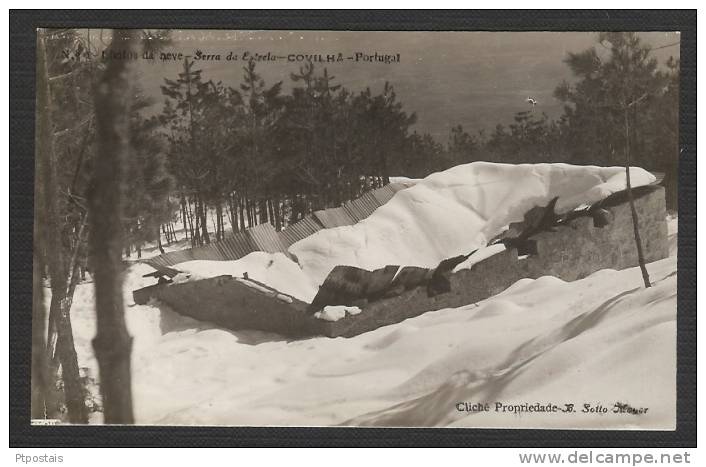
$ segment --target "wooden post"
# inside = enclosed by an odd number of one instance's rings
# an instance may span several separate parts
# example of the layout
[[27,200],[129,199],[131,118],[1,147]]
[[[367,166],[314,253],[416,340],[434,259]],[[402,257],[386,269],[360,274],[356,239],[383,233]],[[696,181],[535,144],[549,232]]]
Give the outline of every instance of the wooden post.
[[[637,212],[635,207],[631,184],[630,169],[630,148],[629,115],[629,105],[624,108],[624,116],[626,139],[625,153],[626,155],[626,186],[629,204],[631,212],[634,234],[636,244],[639,266],[641,270],[643,281],[646,288],[652,287],[646,267],[639,229]],[[632,105],[638,101],[634,101]]]

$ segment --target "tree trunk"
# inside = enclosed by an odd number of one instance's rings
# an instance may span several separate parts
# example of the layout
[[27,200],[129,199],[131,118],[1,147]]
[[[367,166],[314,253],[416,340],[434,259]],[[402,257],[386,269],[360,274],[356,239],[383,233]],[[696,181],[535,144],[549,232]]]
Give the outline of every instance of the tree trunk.
[[261,198],[258,203],[259,219],[259,224],[261,224],[267,222],[269,218],[268,213],[267,203],[266,199],[262,198]]
[[[49,333],[54,334],[48,340],[48,349],[52,352],[46,355],[49,362],[58,362],[53,365],[57,370],[60,363],[66,405],[70,423],[88,423],[88,416],[84,398],[84,389],[81,383],[71,327],[69,311],[72,300],[67,295],[67,277],[68,271],[65,263],[59,214],[59,198],[57,166],[55,159],[53,140],[51,97],[46,60],[45,40],[43,34],[39,37],[37,51],[37,153],[44,185],[43,190],[44,223],[47,232],[41,236],[47,241],[44,250],[47,254],[52,293],[49,317]],[[52,371],[48,383],[55,387],[52,381],[57,373]],[[49,407],[49,413],[53,412],[56,407]],[[54,344],[56,344],[56,352],[54,355]]]
[[182,192],[181,197],[181,202],[182,220],[183,228],[186,239],[190,238],[189,237],[187,225],[186,204],[185,198]]
[[210,239],[208,231],[207,218],[206,211],[207,211],[205,203],[204,203],[199,195],[199,208],[198,213],[200,214],[201,218],[202,237],[206,244],[210,244]]
[[281,231],[282,229],[282,219],[281,206],[280,204],[281,202],[279,197],[275,197],[274,202],[274,209],[275,227],[276,231]]
[[212,224],[214,228],[214,235],[217,242],[219,239],[219,234],[220,230],[218,217],[216,215],[215,219],[212,213],[211,218]]
[[158,230],[157,235],[157,243],[160,254],[165,254],[165,251],[162,245],[160,232]]
[[630,137],[629,114],[628,106],[626,107],[624,121],[625,119],[626,147],[625,145],[626,163],[626,186],[629,204],[631,212],[635,240],[637,250],[638,260],[642,275],[644,284],[646,288],[652,287],[646,267],[642,245],[639,231],[637,210],[636,210],[631,186],[630,169],[631,158],[630,157]]
[[245,197],[244,203],[245,201],[245,207],[247,218],[248,228],[252,227],[253,226],[253,222],[251,209],[251,205],[249,201],[249,197],[247,195],[247,191]]
[[165,241],[168,246],[170,243],[170,238],[168,230],[167,232],[167,228],[166,224],[161,224],[161,234],[160,232],[160,227],[157,228],[157,238],[158,246],[161,247],[161,235],[163,233],[165,237]]
[[[91,224],[90,246],[94,276],[97,333],[93,341],[93,348],[98,362],[105,423],[114,424],[134,424],[131,387],[131,368],[130,364],[132,341],[125,324],[122,283],[121,249],[123,244],[122,213],[123,175],[129,154],[129,118],[131,89],[129,77],[129,60],[110,60],[94,92],[96,120],[98,133],[98,146],[95,157],[91,192],[88,198]],[[110,49],[130,50],[134,41],[134,33],[129,30],[114,30]]]
[[223,213],[222,202],[218,201],[216,204],[217,228],[217,240],[220,241],[224,239],[224,230]]
[[[190,225],[190,228],[192,236],[192,246],[201,245],[200,226],[200,218],[197,213],[197,205],[196,200],[192,197],[187,200],[187,213]],[[192,206],[192,201],[193,203],[193,209]]]
[[232,232],[236,232],[238,230],[237,225],[237,213],[234,200],[234,196],[231,192],[227,197],[228,207],[228,214]]
[[245,214],[244,203],[241,196],[238,200],[239,210],[239,223],[240,221],[239,231],[243,231],[245,228]]

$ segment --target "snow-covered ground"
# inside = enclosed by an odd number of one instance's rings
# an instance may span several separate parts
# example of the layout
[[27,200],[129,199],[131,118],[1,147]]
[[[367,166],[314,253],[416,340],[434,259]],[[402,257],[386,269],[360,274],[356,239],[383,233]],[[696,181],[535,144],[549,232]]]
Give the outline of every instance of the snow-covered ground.
[[[642,289],[639,268],[620,271],[602,270],[580,281],[566,283],[552,277],[523,279],[499,295],[479,303],[430,313],[351,338],[316,338],[289,342],[279,336],[256,331],[234,332],[182,317],[161,304],[133,305],[130,291],[149,280],[139,277],[150,267],[134,265],[126,275],[126,310],[129,329],[134,336],[133,365],[133,390],[138,424],[253,425],[333,425],[337,424],[502,427],[673,429],[675,412],[676,310],[676,256],[648,265],[654,288]],[[520,403],[574,403],[579,411],[585,403],[612,408],[615,402],[648,408],[647,414],[522,414],[495,412],[465,413],[455,409],[458,402],[499,402],[509,405]],[[95,376],[98,368],[89,343],[95,332],[92,283],[79,285],[71,314],[79,361]]]
[[[128,327],[133,336],[133,396],[138,424],[261,425],[344,425],[670,429],[674,427],[676,350],[676,216],[668,217],[671,257],[647,265],[654,287],[644,290],[639,269],[600,271],[580,281],[567,283],[553,277],[521,280],[502,293],[476,304],[431,312],[351,338],[315,338],[290,342],[281,336],[255,331],[234,332],[178,315],[163,304],[134,305],[131,291],[155,282],[140,276],[153,268],[137,263],[126,271],[124,289]],[[247,276],[309,302],[331,261],[354,265],[417,264],[432,266],[462,247],[464,253],[488,239],[533,206],[560,195],[559,211],[594,201],[624,187],[623,168],[577,168],[563,165],[490,167],[474,164],[433,175],[398,193],[389,203],[357,226],[326,230],[294,246],[304,270],[284,255],[257,252],[234,262],[194,261],[177,266],[196,278],[223,274]],[[95,333],[92,283],[78,285],[71,313],[79,362],[95,378],[98,368],[89,343]],[[574,404],[576,413],[517,413],[509,407],[520,405]],[[615,403],[648,409],[644,414],[612,413]],[[635,168],[632,179],[639,184],[650,183],[650,175]],[[607,407],[608,413],[582,412],[585,404]],[[489,403],[487,412],[458,411],[479,404]],[[489,249],[471,257],[465,267],[493,252]],[[358,310],[326,309],[326,317]],[[499,169],[517,182],[500,181]]]

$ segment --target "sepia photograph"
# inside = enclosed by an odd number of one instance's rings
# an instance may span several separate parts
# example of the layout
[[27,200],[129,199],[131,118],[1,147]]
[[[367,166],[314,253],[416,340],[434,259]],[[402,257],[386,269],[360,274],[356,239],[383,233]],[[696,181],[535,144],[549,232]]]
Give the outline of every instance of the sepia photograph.
[[145,425],[150,426],[450,428],[673,431],[677,428],[677,279],[680,131],[680,31],[403,31],[49,28],[36,29],[36,73],[31,400],[31,425]]

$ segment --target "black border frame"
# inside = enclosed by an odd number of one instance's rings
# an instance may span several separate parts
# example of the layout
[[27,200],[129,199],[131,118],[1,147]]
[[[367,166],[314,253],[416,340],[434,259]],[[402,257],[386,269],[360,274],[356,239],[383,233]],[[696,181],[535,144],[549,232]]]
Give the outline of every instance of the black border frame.
[[[15,10],[10,12],[10,269],[9,337],[10,349],[10,416],[9,445],[15,447],[154,446],[158,447],[313,446],[391,446],[542,447],[696,447],[696,31],[696,10],[513,10],[509,11],[397,10],[251,10],[247,11],[189,10]],[[31,338],[35,75],[35,31],[37,27],[137,27],[193,29],[410,30],[553,30],[598,31],[602,30],[681,31],[680,139],[677,338],[677,431],[560,430],[425,428],[188,427],[124,426],[31,426],[29,422]]]

